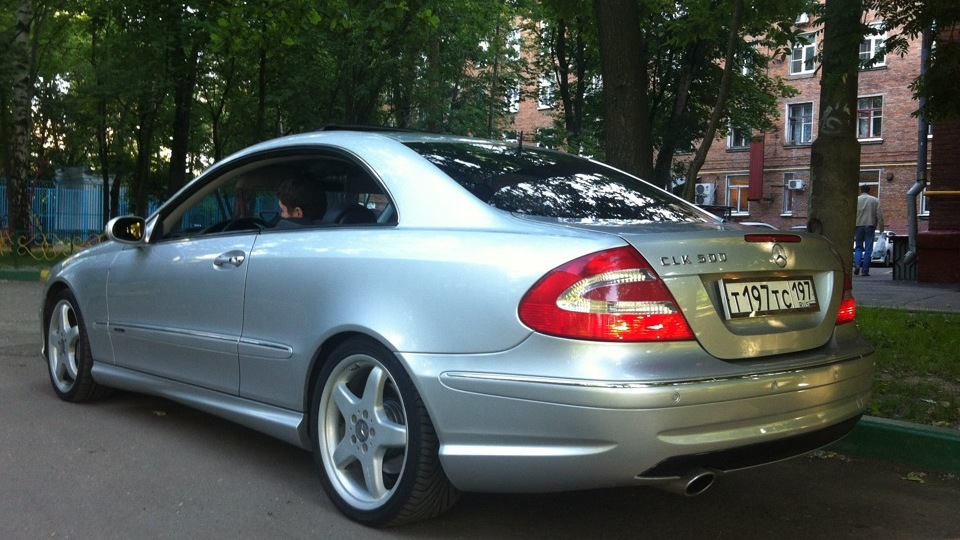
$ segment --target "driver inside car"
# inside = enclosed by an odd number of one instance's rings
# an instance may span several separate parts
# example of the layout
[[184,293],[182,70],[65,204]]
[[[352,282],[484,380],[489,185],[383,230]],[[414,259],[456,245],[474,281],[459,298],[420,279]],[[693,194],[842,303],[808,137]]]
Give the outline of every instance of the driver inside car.
[[326,193],[322,183],[310,175],[304,174],[285,179],[278,187],[277,194],[280,211],[279,219],[274,228],[293,228],[311,225],[317,220],[321,219],[326,210]]

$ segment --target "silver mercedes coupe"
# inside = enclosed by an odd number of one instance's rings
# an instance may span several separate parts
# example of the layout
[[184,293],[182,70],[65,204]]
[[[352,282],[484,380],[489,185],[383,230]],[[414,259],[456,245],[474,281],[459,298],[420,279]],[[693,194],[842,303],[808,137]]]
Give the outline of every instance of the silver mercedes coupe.
[[850,280],[834,245],[807,232],[763,230],[728,223],[648,183],[593,160],[525,145],[412,132],[333,129],[260,143],[210,167],[148,217],[117,217],[107,225],[106,242],[75,254],[52,269],[41,302],[45,360],[56,395],[72,403],[105,398],[113,388],[161,396],[219,416],[312,451],[323,487],[337,508],[353,520],[376,527],[434,517],[453,505],[460,492],[541,492],[621,486],[659,486],[689,495],[701,493],[721,474],[792,457],[829,444],[849,432],[864,412],[870,393],[874,350],[858,333]]

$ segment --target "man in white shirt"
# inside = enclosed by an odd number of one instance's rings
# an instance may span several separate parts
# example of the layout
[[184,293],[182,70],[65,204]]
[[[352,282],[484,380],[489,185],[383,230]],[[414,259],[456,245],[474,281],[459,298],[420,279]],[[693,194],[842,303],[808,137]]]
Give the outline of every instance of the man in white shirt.
[[873,249],[875,230],[883,231],[883,215],[879,199],[869,194],[869,186],[865,184],[860,186],[861,193],[857,200],[857,209],[854,254],[854,275],[860,275],[869,276],[869,272]]

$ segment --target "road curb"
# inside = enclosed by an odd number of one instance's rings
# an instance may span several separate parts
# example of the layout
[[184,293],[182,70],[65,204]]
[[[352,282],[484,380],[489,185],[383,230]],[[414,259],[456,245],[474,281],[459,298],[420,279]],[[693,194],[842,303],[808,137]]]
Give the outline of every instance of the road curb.
[[0,280],[17,281],[38,281],[45,280],[49,274],[49,270],[38,268],[0,268]]
[[858,423],[854,430],[844,438],[826,448],[844,454],[873,458],[900,463],[906,465],[960,475],[960,430],[942,428],[875,417],[864,416]]

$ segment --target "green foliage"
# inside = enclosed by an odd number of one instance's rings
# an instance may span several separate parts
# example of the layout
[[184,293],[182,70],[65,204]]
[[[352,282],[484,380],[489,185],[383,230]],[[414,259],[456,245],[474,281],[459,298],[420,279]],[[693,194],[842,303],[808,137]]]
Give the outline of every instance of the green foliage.
[[[507,97],[517,88],[533,89],[525,98],[535,99],[541,79],[554,82],[555,126],[537,137],[551,146],[602,157],[605,129],[600,88],[599,37],[592,0],[465,0],[455,3],[438,0],[270,0],[236,3],[202,0],[189,4],[151,0],[62,0],[38,3],[36,23],[36,137],[31,147],[40,177],[49,177],[58,166],[85,165],[132,187],[141,207],[150,196],[164,196],[172,186],[171,148],[182,142],[192,174],[234,151],[267,138],[316,129],[327,124],[369,123],[495,137],[511,128]],[[649,50],[651,143],[668,166],[659,172],[669,178],[672,152],[692,150],[698,144],[718,86],[731,3],[712,0],[640,0],[640,28]],[[771,126],[777,97],[791,94],[786,82],[765,76],[767,63],[788,50],[796,31],[789,22],[816,3],[809,0],[751,1],[741,28],[736,76],[720,129],[722,134],[729,125],[762,129]],[[190,115],[184,119],[177,91],[193,88]],[[0,0],[9,10],[0,11],[0,28],[10,29],[15,0]],[[532,37],[522,45],[537,51],[529,58],[516,52],[520,26]],[[0,83],[10,69],[3,49],[0,53]],[[9,100],[0,84],[0,102]]]
[[[884,26],[878,31],[886,33],[886,38],[879,54],[891,53],[903,56],[908,50],[910,40],[918,38],[925,32],[930,32],[935,38],[938,31],[949,29],[960,22],[960,3],[955,0],[927,0],[920,2],[905,0],[864,0],[865,7],[876,12],[878,17],[884,21]],[[931,53],[929,70],[927,74],[918,76],[910,85],[916,99],[926,98],[926,105],[923,112],[931,120],[953,119],[960,117],[960,95],[955,90],[956,82],[960,76],[960,44],[955,43],[938,43]],[[914,115],[920,114],[919,109]]]

